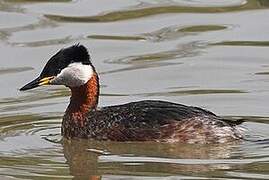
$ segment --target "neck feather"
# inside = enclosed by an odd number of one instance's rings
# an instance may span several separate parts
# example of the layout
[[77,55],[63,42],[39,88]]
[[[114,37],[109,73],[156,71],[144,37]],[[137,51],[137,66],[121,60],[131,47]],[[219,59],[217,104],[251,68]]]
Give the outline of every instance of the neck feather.
[[81,86],[77,87],[70,87],[71,91],[72,94],[70,99],[70,103],[67,109],[66,113],[69,114],[77,115],[81,117],[82,115],[82,117],[88,112],[92,110],[96,109],[96,108],[98,104],[99,92],[99,80],[98,76],[95,71],[93,74],[93,75],[89,81],[85,84]]

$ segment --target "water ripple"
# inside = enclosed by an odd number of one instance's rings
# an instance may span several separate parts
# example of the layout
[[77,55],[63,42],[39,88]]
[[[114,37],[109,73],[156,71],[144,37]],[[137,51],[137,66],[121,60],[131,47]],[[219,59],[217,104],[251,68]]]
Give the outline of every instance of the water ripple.
[[5,105],[20,103],[30,103],[34,102],[53,98],[69,96],[70,94],[69,90],[66,88],[50,88],[50,89],[43,90],[45,89],[37,89],[29,91],[28,93],[24,93],[24,94],[25,95],[16,97],[4,98],[0,99],[0,104]]
[[31,135],[42,134],[47,130],[51,131],[51,130],[55,128],[60,129],[60,122],[62,117],[62,113],[54,113],[48,112],[50,113],[34,114],[21,114],[9,115],[1,116],[0,121],[0,130],[1,136],[2,138],[8,136],[14,136],[19,133],[27,134]]
[[107,74],[126,71],[133,70],[148,68],[158,67],[171,65],[175,65],[182,64],[182,62],[170,62],[168,61],[172,60],[189,57],[196,56],[201,52],[197,50],[204,48],[204,45],[200,45],[202,44],[198,42],[191,42],[191,43],[178,46],[177,49],[173,50],[154,53],[143,54],[141,55],[129,56],[121,58],[105,60],[104,62],[110,64],[124,64],[129,65],[129,67],[108,71],[102,72],[102,74]]
[[269,157],[258,157],[250,159],[209,159],[211,160],[205,159],[207,160],[199,159],[174,159],[166,158],[148,157],[137,157],[127,156],[109,155],[101,155],[103,156],[99,156],[99,162],[119,162],[124,163],[128,162],[147,163],[165,163],[191,165],[200,164],[198,165],[205,164],[209,165],[212,164],[249,164],[255,162],[264,162],[269,161]]
[[213,25],[203,25],[187,26],[183,27],[179,26],[175,26],[167,27],[161,29],[150,33],[145,33],[140,36],[142,36],[146,37],[144,38],[150,41],[157,42],[158,42],[170,40],[176,40],[179,38],[184,37],[188,35],[193,35],[197,33],[212,31],[217,31],[226,29],[229,26],[219,25],[215,25],[211,24]]
[[55,39],[45,40],[40,41],[26,42],[18,42],[8,43],[14,46],[18,46],[35,47],[39,47],[55,45],[66,44],[73,42],[75,42],[82,39],[83,38],[76,38],[71,36],[67,36],[67,37]]
[[123,36],[107,35],[90,35],[86,37],[91,39],[106,40],[126,40],[130,41],[131,40],[136,41],[145,40],[147,39],[141,36]]
[[144,96],[148,97],[153,96],[169,96],[192,95],[199,95],[216,94],[231,94],[244,93],[248,93],[246,92],[241,90],[223,89],[198,89],[194,90],[183,90],[171,91],[165,92],[147,93],[136,94],[134,95],[141,96],[141,95]]
[[258,46],[265,47],[269,46],[269,41],[222,41],[224,42],[215,43],[210,45],[216,45],[231,46]]
[[218,13],[238,11],[257,9],[265,8],[268,4],[263,1],[259,0],[248,0],[247,3],[241,3],[237,5],[231,6],[206,7],[188,6],[172,5],[156,4],[152,7],[130,7],[130,10],[115,11],[101,14],[102,15],[88,16],[70,16],[51,14],[45,14],[44,17],[56,21],[61,22],[86,23],[109,22],[111,22],[131,19],[140,18],[153,15],[169,13]]
[[88,35],[87,38],[91,39],[104,40],[125,41],[139,41],[158,42],[167,41],[171,40],[175,41],[179,38],[184,37],[190,35],[196,35],[199,33],[213,31],[218,31],[226,29],[232,26],[222,25],[218,25],[210,24],[212,25],[207,24],[209,25],[205,25],[185,26],[184,27],[178,26],[172,26],[163,28],[156,31],[152,32],[129,36],[119,35],[92,35]]
[[145,93],[127,94],[116,94],[106,93],[101,95],[104,96],[121,96],[119,97],[128,96],[133,96],[152,97],[161,96],[165,97],[174,96],[178,96],[197,95],[201,95],[220,94],[236,94],[247,93],[246,91],[233,89],[191,89],[187,90],[180,90],[161,92],[155,92]]
[[59,26],[54,23],[48,20],[44,19],[39,19],[38,22],[29,24],[28,25],[12,27],[8,28],[0,28],[0,39],[4,41],[6,41],[7,44],[14,45],[20,45],[18,46],[24,45],[35,46],[33,45],[39,46],[43,43],[44,44],[52,43],[57,44],[56,42],[63,42],[70,41],[63,39],[51,40],[47,40],[39,42],[23,43],[9,42],[9,39],[13,34],[24,31],[33,31],[37,29],[46,28],[53,28]]

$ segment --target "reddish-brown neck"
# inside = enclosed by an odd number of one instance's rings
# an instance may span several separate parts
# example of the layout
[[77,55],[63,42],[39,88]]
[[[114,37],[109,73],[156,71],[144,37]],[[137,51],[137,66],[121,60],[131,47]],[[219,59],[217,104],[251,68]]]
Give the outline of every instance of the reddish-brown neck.
[[98,103],[99,91],[99,80],[97,75],[94,71],[94,73],[90,80],[85,84],[79,87],[70,87],[71,91],[72,94],[70,99],[70,103],[66,111],[66,115],[67,114],[75,116],[80,116],[82,119],[86,113],[94,109],[96,109]]

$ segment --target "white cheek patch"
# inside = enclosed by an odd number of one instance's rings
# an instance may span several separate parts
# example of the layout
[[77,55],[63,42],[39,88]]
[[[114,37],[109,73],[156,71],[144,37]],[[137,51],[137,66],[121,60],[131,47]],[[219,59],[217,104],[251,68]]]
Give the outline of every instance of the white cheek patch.
[[69,87],[77,87],[83,85],[88,82],[88,81],[93,75],[93,70],[91,66],[92,65],[85,65],[81,63],[72,63],[61,71],[57,76],[56,78],[51,81],[52,84],[63,85],[65,85]]

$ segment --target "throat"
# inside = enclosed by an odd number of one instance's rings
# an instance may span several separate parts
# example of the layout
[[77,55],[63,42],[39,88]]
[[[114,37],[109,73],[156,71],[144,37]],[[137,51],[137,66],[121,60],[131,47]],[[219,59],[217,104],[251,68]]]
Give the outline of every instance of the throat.
[[66,111],[66,115],[68,115],[71,120],[78,121],[82,121],[85,119],[85,115],[90,111],[95,110],[98,104],[99,92],[99,82],[98,77],[96,73],[94,73],[90,80],[85,84],[81,86],[77,87],[70,87],[71,91],[72,95],[71,93],[70,103]]

